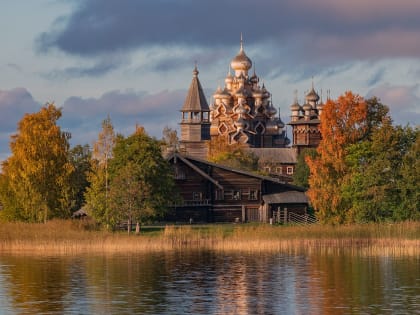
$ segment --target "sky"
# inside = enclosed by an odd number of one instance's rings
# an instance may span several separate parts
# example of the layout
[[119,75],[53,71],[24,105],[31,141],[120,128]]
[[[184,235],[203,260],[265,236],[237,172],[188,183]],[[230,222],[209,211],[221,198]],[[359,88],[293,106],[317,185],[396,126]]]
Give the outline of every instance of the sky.
[[191,82],[194,65],[197,61],[200,80],[209,103],[213,93],[219,85],[223,86],[231,59],[238,53],[242,32],[245,52],[253,62],[257,74],[271,93],[275,107],[280,108],[283,121],[289,122],[290,106],[294,102],[295,89],[301,104],[312,83],[325,100],[328,89],[333,99],[349,90],[366,97],[376,96],[389,107],[395,124],[416,126],[420,124],[420,0],[356,0],[348,1],[326,0],[66,0],[0,0],[0,162],[10,155],[9,142],[24,114],[36,112],[47,102],[53,102],[62,109],[63,115],[58,122],[62,129],[72,134],[71,145],[92,144],[101,128],[101,122],[109,115],[117,132],[128,136],[134,131],[136,124],[142,125],[151,136],[161,138],[164,126],[176,129],[181,118],[180,110]]

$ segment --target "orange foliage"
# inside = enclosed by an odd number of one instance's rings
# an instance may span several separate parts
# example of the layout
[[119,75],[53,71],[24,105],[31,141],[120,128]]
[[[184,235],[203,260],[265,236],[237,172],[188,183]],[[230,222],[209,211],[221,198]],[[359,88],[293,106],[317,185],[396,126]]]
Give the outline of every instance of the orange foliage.
[[344,160],[347,146],[356,142],[363,138],[367,131],[368,127],[367,119],[368,107],[364,99],[358,95],[349,91],[346,92],[336,100],[328,100],[325,105],[322,113],[320,129],[322,136],[322,140],[317,150],[319,156],[315,158],[307,157],[306,161],[310,169],[309,186],[308,195],[315,210],[317,210],[319,218],[324,222],[335,223],[342,223],[345,215],[340,207],[341,202],[340,189],[343,178],[346,173],[346,168]]

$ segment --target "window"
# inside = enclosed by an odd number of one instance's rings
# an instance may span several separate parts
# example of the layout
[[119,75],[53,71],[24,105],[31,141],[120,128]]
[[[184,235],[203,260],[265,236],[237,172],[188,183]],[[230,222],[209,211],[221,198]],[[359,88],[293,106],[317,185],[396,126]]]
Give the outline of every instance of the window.
[[233,200],[239,200],[241,199],[241,195],[240,191],[233,191]]
[[265,168],[264,166],[264,172],[269,173],[270,173],[271,170],[270,167],[266,166]]
[[250,192],[248,198],[250,200],[257,200],[258,198],[258,191],[256,190],[250,190]]
[[193,199],[194,201],[198,201],[202,200],[202,193],[200,192],[193,192]]
[[224,191],[220,189],[219,189],[215,191],[215,200],[224,200]]
[[282,174],[282,167],[276,167],[276,173],[278,174]]
[[287,169],[287,173],[288,175],[292,175],[293,173],[293,167],[292,166],[288,166]]

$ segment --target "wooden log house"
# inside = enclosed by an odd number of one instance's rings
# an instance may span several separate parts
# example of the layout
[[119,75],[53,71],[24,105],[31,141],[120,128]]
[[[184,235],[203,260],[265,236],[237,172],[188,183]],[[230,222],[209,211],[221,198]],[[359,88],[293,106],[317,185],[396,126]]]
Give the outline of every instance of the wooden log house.
[[175,153],[168,158],[171,164],[176,184],[183,200],[178,204],[172,206],[167,218],[172,221],[187,222],[191,219],[195,222],[269,222],[269,219],[274,217],[279,210],[285,210],[301,214],[307,214],[308,201],[304,192],[304,188],[288,184],[275,178],[263,176],[227,167],[196,158]]

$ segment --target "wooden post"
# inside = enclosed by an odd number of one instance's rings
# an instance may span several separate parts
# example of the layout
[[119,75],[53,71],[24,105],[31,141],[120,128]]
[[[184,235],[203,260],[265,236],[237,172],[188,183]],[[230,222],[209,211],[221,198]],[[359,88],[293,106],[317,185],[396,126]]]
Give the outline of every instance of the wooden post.
[[242,205],[242,223],[245,223],[246,221],[246,209],[245,205]]
[[140,225],[138,221],[136,224],[136,234],[139,234],[140,232]]
[[284,223],[287,223],[288,221],[288,212],[287,208],[284,208]]

